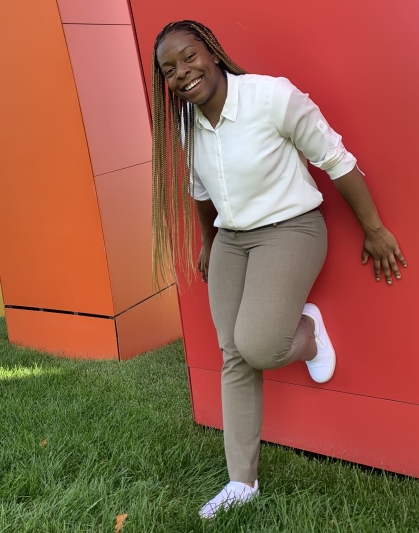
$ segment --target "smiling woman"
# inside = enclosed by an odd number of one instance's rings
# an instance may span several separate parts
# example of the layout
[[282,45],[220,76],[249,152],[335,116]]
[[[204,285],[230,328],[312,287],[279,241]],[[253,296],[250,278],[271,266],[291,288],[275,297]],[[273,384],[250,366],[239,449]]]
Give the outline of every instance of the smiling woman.
[[[304,361],[311,377],[316,383],[325,383],[333,377],[336,361],[335,352],[318,307],[305,301],[326,259],[327,233],[320,207],[323,199],[305,164],[304,159],[328,173],[358,219],[365,233],[362,260],[364,264],[373,256],[376,280],[380,280],[382,268],[388,284],[392,283],[391,269],[398,280],[401,276],[395,257],[407,266],[396,239],[382,224],[355,157],[345,149],[341,137],[330,126],[316,105],[287,79],[247,74],[228,57],[210,30],[195,21],[182,21],[167,25],[156,39],[153,56],[153,203],[154,275],[174,271],[174,260],[180,260],[180,269],[192,267],[193,197],[198,214],[203,244],[197,265],[204,281],[208,281],[210,307],[224,361],[222,372],[222,395],[225,450],[230,481],[221,492],[200,509],[201,518],[213,517],[219,509],[249,501],[258,495],[258,466],[263,404],[262,397],[263,370],[279,368],[297,361]],[[184,252],[180,253],[178,188],[183,202]],[[169,230],[174,238],[172,247]]]
[[201,110],[207,109],[210,111],[214,106],[214,99],[224,102],[227,94],[227,82],[222,70],[218,66],[220,60],[216,54],[207,49],[203,42],[190,34],[177,32],[168,35],[161,43],[158,48],[158,57],[165,58],[164,62],[159,66],[167,81],[169,89],[179,98],[186,99],[192,104],[199,106]]
[[[193,219],[193,201],[189,193],[189,177],[194,174],[194,106],[189,103],[206,107],[210,114],[214,100],[216,109],[223,105],[227,91],[226,72],[243,75],[245,71],[235,64],[227,55],[212,32],[202,24],[194,21],[182,21],[168,24],[156,38],[152,60],[153,126],[153,210],[152,220],[153,240],[153,279],[157,286],[159,273],[164,281],[174,274],[174,254],[183,265],[189,280],[193,266],[192,253],[192,243],[194,234]],[[177,192],[180,180],[181,186],[183,221],[183,253],[180,254],[178,194],[170,194],[169,201],[168,190]],[[181,129],[184,134],[184,149],[182,154]],[[165,81],[170,89],[167,93]]]

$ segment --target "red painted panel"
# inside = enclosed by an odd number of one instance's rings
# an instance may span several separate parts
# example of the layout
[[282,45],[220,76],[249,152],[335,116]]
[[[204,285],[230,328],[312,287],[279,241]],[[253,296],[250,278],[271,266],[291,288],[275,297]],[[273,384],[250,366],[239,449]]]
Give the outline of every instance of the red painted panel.
[[[264,384],[265,404],[262,439],[281,444],[400,473],[419,477],[419,406],[411,404],[318,389],[314,387],[299,386],[266,380]],[[195,421],[201,424],[221,428],[221,396],[220,373],[201,369],[190,369],[190,380]]]
[[217,334],[212,322],[208,299],[208,289],[207,284],[203,283],[199,275],[188,289],[180,290],[180,295],[179,299],[184,335],[184,340],[186,352],[186,358],[188,366],[213,370],[220,370],[222,365],[222,354],[218,347]]
[[127,0],[57,0],[61,17],[63,23],[105,24],[131,24],[130,16],[128,7]]
[[[371,265],[361,266],[362,234],[355,219],[327,176],[314,169],[313,173],[325,198],[323,208],[329,231],[330,250],[326,264],[310,297],[323,310],[328,329],[337,349],[338,361],[336,376],[324,388],[409,402],[419,403],[419,392],[415,378],[419,370],[419,361],[416,355],[415,296],[419,291],[419,277],[414,274],[419,260],[419,249],[416,245],[415,214],[419,185],[415,175],[414,158],[419,108],[415,103],[419,88],[419,79],[416,66],[419,61],[419,35],[417,31],[419,4],[413,1],[395,2],[391,0],[345,0],[341,2],[300,0],[286,5],[267,0],[256,10],[251,2],[232,1],[227,3],[216,0],[211,10],[200,4],[184,7],[163,0],[159,12],[137,0],[131,0],[146,77],[149,81],[151,50],[157,33],[167,22],[184,18],[200,20],[212,28],[231,57],[248,71],[288,77],[317,102],[333,127],[342,134],[346,146],[357,156],[385,223],[397,236],[410,265],[403,273],[403,280],[391,286],[375,282]],[[198,289],[197,295],[183,294],[180,298],[184,320],[185,343],[188,351],[188,363],[203,368],[219,368],[220,359],[203,289]],[[303,384],[309,384],[303,365],[294,365],[270,375],[276,379]]]
[[81,114],[64,35],[55,0],[46,0],[42,2],[0,2],[0,61],[2,65],[2,83],[0,87],[0,141],[1,149],[0,174],[2,178],[0,201],[2,220],[0,251],[0,268],[5,301],[8,305],[48,308],[97,314],[113,315],[112,300],[102,230],[92,172]]
[[118,358],[115,324],[114,320],[77,315],[6,308],[6,319],[9,338],[10,342],[55,354],[59,356],[94,359],[103,359]]
[[96,185],[103,228],[114,302],[115,314],[119,313],[147,298],[153,294],[151,280],[151,163],[147,163],[96,177]]
[[182,335],[177,296],[176,289],[172,287],[142,302],[131,309],[116,317],[116,321],[120,354],[120,359],[127,359],[141,353],[157,348],[178,338]]
[[64,26],[85,126],[94,174],[98,175],[143,163],[151,160],[151,142],[149,116],[146,103],[136,47],[132,28],[125,26],[71,25]]
[[188,368],[193,414],[195,422],[199,424],[219,429],[223,429],[221,394],[221,373],[217,371],[207,370],[200,368]]

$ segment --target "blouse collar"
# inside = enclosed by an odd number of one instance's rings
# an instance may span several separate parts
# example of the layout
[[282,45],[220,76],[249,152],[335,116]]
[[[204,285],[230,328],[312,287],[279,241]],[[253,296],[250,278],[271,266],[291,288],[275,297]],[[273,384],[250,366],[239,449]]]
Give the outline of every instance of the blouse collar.
[[[227,96],[220,116],[232,121],[236,121],[238,108],[238,80],[236,75],[226,72],[227,78]],[[208,122],[205,116],[200,109],[196,106],[194,106],[195,110],[196,124],[201,128],[204,122]]]

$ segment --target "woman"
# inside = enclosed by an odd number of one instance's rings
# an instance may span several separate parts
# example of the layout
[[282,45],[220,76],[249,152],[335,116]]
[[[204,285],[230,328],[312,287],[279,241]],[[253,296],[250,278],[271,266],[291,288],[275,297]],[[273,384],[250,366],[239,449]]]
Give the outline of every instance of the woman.
[[[396,258],[406,267],[406,262],[393,235],[384,227],[353,155],[346,151],[339,136],[327,123],[317,106],[286,79],[247,74],[228,57],[211,31],[197,21],[182,21],[168,24],[156,38],[153,57],[153,206],[154,274],[173,272],[173,252],[177,258],[188,258],[180,265],[186,272],[191,262],[193,233],[191,192],[198,214],[203,244],[197,265],[204,281],[208,280],[211,311],[224,361],[222,376],[224,439],[230,482],[200,510],[201,517],[213,517],[220,508],[249,501],[258,494],[257,472],[262,416],[262,370],[282,367],[295,361],[305,361],[312,379],[321,383],[330,380],[335,368],[335,353],[318,308],[313,304],[306,304],[306,298],[325,261],[327,242],[326,227],[319,207],[323,199],[306,167],[306,160],[327,172],[359,221],[365,233],[362,262],[373,256],[376,280],[380,280],[382,270],[388,284],[392,284],[392,270],[397,280],[401,277]],[[182,191],[186,254],[179,253],[178,182]],[[171,243],[168,228],[172,231],[173,249]],[[168,88],[166,113],[166,83]]]

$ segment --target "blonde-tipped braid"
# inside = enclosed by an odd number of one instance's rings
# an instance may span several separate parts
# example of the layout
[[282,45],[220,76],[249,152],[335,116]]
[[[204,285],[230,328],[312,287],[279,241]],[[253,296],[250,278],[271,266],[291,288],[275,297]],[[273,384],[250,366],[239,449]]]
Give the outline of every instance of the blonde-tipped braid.
[[[165,79],[159,67],[156,56],[157,47],[168,34],[180,31],[192,34],[204,43],[208,49],[218,57],[220,68],[236,75],[247,73],[229,58],[210,29],[196,21],[185,20],[167,24],[157,37],[154,47],[152,59],[152,107],[153,129],[152,152],[152,267],[154,288],[159,289],[161,284],[166,287],[176,276],[175,263],[179,271],[184,274],[189,285],[195,266],[193,260],[193,247],[195,239],[195,230],[193,204],[194,166],[194,106],[178,97],[168,89]],[[183,246],[181,246],[179,215],[180,207],[182,211]]]

